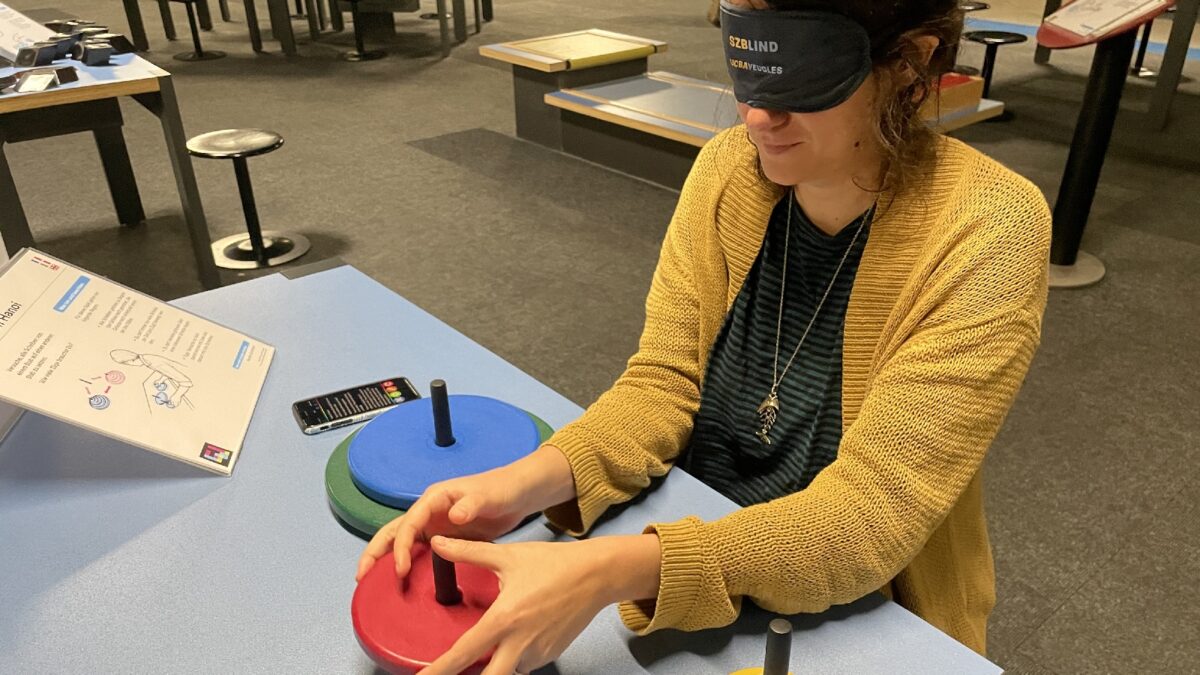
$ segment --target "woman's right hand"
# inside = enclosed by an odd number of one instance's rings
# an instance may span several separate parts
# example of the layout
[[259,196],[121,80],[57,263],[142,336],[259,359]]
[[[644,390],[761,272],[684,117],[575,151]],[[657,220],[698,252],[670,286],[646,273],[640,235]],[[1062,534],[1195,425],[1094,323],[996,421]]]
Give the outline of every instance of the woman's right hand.
[[490,541],[512,530],[527,516],[575,497],[574,484],[570,466],[562,452],[550,446],[543,446],[530,455],[509,465],[478,474],[453,479],[431,485],[406,513],[383,526],[373,537],[360,558],[356,577],[359,581],[389,549],[394,551],[397,575],[402,579],[409,572],[411,548],[416,541],[428,541],[435,535],[479,541]]

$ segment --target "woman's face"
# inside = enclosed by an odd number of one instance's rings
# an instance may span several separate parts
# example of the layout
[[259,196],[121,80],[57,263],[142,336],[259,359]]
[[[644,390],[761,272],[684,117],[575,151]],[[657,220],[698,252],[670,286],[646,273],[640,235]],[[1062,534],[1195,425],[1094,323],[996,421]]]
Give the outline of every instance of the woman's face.
[[794,113],[752,107],[742,103],[738,104],[739,115],[745,123],[752,141],[757,148],[762,168],[767,178],[775,183],[786,186],[842,182],[854,178],[872,182],[876,177],[870,173],[879,168],[879,153],[874,128],[877,115],[875,99],[875,75],[871,74],[846,102],[828,110],[812,113]]

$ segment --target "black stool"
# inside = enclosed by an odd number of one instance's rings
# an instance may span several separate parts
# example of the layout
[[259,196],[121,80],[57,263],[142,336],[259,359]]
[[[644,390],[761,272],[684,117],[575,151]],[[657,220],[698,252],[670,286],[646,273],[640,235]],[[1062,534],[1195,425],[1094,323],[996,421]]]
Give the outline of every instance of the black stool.
[[984,31],[973,31],[963,34],[966,39],[985,45],[986,50],[982,70],[982,75],[984,79],[983,97],[988,98],[990,91],[990,86],[994,69],[994,64],[998,47],[1002,45],[1023,43],[1027,41],[1027,37],[1023,34],[1003,31]]
[[[976,76],[980,74],[980,70],[971,66],[957,64],[958,45],[955,44],[954,55],[951,61],[955,64],[952,69],[953,72],[964,75],[972,76]],[[990,8],[989,3],[968,0],[960,2],[958,5],[959,10],[965,14],[978,11],[983,11]]]
[[354,62],[373,60],[382,58],[387,55],[385,50],[366,50],[364,46],[363,35],[360,19],[359,4],[360,0],[347,0],[351,6],[354,36],[356,49],[354,51],[344,52],[339,56],[344,60]]
[[276,231],[261,231],[246,161],[250,157],[271,152],[283,145],[283,138],[275,132],[255,129],[229,129],[206,133],[189,139],[187,149],[191,155],[204,158],[229,159],[233,161],[247,227],[247,233],[225,237],[213,243],[212,248],[216,266],[228,269],[252,269],[279,265],[298,259],[310,249],[310,244],[305,237]]
[[204,51],[200,41],[194,5],[201,0],[170,0],[174,2],[179,2],[185,5],[194,46],[194,51],[190,53],[182,53],[174,55],[175,59],[183,61],[203,61],[219,59],[227,56],[224,52],[212,50]]

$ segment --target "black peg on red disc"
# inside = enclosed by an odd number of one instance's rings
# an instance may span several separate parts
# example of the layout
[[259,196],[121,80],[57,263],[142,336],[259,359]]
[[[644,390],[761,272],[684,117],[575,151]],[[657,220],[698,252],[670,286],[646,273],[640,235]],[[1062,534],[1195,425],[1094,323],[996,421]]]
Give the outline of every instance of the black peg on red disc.
[[456,605],[462,603],[462,595],[457,583],[457,577],[454,563],[439,556],[436,552],[432,552],[432,564],[434,576],[435,596],[438,603],[445,606]]
[[791,623],[785,619],[777,618],[770,621],[768,631],[763,675],[788,675],[789,670],[792,627]]
[[431,382],[430,389],[435,430],[435,442],[440,447],[448,447],[455,443],[452,428],[446,383],[441,378]]

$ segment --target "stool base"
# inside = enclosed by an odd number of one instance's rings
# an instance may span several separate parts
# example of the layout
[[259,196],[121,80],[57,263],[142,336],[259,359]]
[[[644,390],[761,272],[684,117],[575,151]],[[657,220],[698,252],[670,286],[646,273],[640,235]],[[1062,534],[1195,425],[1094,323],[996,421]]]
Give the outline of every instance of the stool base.
[[352,62],[358,62],[382,59],[388,54],[383,50],[367,50],[362,52],[356,51],[343,52],[339,56],[342,60]]
[[1050,264],[1049,269],[1049,286],[1053,288],[1079,288],[1092,285],[1104,278],[1106,270],[1103,262],[1095,256],[1083,251],[1078,251],[1074,265],[1062,265]]
[[307,238],[301,235],[269,230],[262,232],[263,240],[267,255],[267,265],[260,265],[255,258],[248,234],[243,233],[225,237],[212,243],[211,247],[216,266],[225,269],[244,270],[281,265],[298,259],[310,250],[311,245]]
[[221,51],[211,50],[206,50],[200,53],[192,52],[187,52],[174,55],[173,59],[189,62],[215,60],[226,57],[226,53]]

